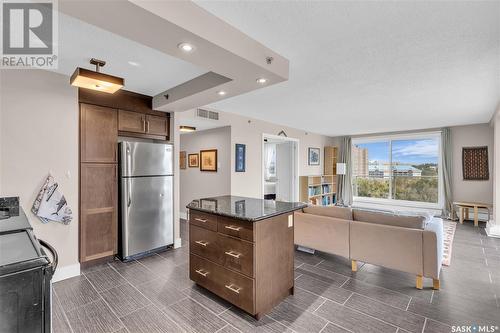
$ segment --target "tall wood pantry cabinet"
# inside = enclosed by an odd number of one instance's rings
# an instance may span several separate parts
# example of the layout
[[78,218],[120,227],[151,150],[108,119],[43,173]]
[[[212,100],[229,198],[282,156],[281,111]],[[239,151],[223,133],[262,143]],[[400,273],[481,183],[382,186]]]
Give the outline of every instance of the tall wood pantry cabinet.
[[88,261],[113,256],[117,251],[117,169],[118,109],[80,103],[80,238],[79,250],[80,262],[84,263]]

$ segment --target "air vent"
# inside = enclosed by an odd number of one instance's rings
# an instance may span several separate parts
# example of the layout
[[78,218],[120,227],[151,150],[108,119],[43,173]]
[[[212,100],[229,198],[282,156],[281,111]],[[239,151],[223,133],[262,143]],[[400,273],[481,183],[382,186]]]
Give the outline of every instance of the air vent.
[[219,113],[214,111],[211,111],[203,109],[197,109],[197,116],[203,118],[214,120],[219,120]]

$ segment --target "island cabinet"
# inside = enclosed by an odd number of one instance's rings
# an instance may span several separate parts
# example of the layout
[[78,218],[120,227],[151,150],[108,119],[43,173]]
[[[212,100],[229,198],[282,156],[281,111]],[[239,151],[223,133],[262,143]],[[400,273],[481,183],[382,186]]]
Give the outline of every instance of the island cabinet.
[[268,217],[256,219],[243,219],[237,217],[225,216],[190,208],[189,226],[190,238],[190,279],[258,319],[278,304],[294,291],[294,242],[293,211],[289,211]]

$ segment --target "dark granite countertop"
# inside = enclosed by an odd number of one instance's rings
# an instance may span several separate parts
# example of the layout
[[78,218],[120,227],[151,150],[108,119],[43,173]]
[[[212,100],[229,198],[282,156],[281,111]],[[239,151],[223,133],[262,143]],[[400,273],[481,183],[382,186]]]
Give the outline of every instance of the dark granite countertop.
[[300,202],[288,202],[268,200],[253,198],[225,195],[227,196],[222,196],[206,198],[194,200],[186,206],[186,208],[203,212],[254,222],[275,216],[295,211],[307,207],[307,204]]

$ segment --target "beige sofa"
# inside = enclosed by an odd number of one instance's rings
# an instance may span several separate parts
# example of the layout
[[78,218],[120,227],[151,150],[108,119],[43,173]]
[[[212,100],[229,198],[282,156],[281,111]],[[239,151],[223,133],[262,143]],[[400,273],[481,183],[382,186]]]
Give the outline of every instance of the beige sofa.
[[410,273],[416,275],[416,288],[423,289],[423,277],[433,278],[433,289],[439,289],[439,276],[442,262],[443,240],[443,224],[442,219],[415,215],[413,216],[332,206],[328,207],[311,206],[295,213],[295,244],[320,251],[338,255],[351,259],[353,272],[357,270],[357,261],[364,262]]

